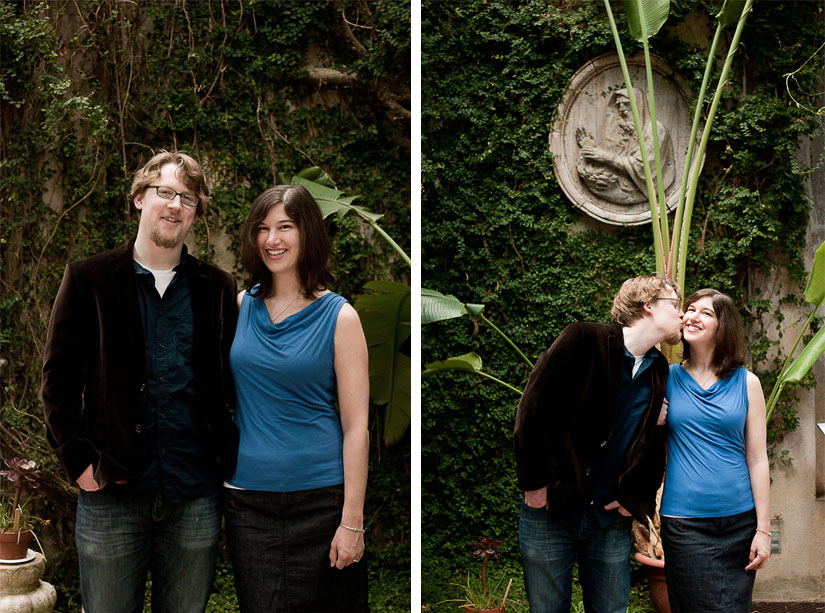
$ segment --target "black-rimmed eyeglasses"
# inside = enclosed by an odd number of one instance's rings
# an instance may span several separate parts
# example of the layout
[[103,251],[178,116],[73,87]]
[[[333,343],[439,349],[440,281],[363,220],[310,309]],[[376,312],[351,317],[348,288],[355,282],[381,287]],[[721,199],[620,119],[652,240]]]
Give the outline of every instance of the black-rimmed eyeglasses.
[[671,301],[672,305],[675,310],[680,310],[680,306],[681,300],[678,298],[662,297],[658,297],[654,299],[654,301],[658,301],[662,300],[667,301]]
[[180,201],[182,205],[191,208],[196,208],[199,201],[197,197],[190,194],[186,194],[178,192],[168,187],[153,185],[148,185],[149,188],[155,188],[158,196],[166,200],[173,200],[176,196],[180,196]]

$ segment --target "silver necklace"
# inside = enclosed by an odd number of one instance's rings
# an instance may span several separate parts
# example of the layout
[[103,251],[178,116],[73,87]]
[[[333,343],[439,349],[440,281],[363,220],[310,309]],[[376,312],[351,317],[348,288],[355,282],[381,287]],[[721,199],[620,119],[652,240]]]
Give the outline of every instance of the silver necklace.
[[[697,381],[699,384],[703,389],[707,389],[706,385],[716,374],[712,369],[710,373],[700,382]],[[693,380],[696,380],[695,376]],[[698,371],[696,374],[698,375]]]
[[282,310],[274,317],[270,319],[271,325],[275,325],[277,321],[283,313],[293,305],[296,301],[300,295],[300,291],[287,306]]

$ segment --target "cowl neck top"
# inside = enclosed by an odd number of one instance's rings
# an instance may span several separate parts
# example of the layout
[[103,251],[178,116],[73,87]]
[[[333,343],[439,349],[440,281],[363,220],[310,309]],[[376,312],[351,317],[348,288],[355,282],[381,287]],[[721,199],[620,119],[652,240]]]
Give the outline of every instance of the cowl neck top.
[[237,394],[236,422],[240,431],[240,448],[235,474],[227,481],[231,486],[252,490],[282,492],[306,490],[343,483],[342,436],[339,416],[335,408],[336,381],[334,367],[334,337],[338,314],[346,300],[335,292],[329,292],[280,322],[272,324],[264,301],[244,293],[230,358]]
[[667,420],[667,449],[668,457],[661,513],[668,516],[701,518],[730,516],[750,510],[754,507],[749,474],[745,458],[745,424],[748,410],[747,369],[740,367],[705,390],[679,363],[670,366],[666,395],[669,401]]

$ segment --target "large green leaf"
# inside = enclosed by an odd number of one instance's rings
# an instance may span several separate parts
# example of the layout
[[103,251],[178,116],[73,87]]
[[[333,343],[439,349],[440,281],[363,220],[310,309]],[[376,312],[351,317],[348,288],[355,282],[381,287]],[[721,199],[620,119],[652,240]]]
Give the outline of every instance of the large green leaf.
[[781,383],[794,382],[800,381],[808,372],[813,365],[825,350],[825,328],[822,328],[805,347],[781,377]]
[[422,371],[422,376],[428,376],[440,371],[451,370],[459,370],[473,372],[481,372],[482,360],[474,351],[460,356],[453,357],[443,361],[438,361],[427,364],[424,371]]
[[726,0],[721,10],[716,16],[716,18],[722,26],[737,22],[741,16],[746,4],[746,0]]
[[409,356],[396,351],[395,358],[395,366],[393,374],[393,393],[385,409],[385,416],[383,437],[386,445],[391,445],[399,441],[409,428],[411,419],[411,379],[410,375],[411,369],[411,361]]
[[410,425],[410,358],[398,351],[411,334],[411,298],[409,285],[386,281],[372,281],[364,286],[373,293],[360,295],[354,306],[359,313],[369,349],[370,401],[375,405],[386,405],[384,437],[387,444],[397,441]]
[[625,0],[624,5],[630,32],[633,38],[642,43],[656,34],[668,18],[670,4],[669,0]]
[[823,242],[816,251],[811,273],[806,287],[804,292],[804,296],[807,301],[819,307],[825,302],[825,242]]
[[483,311],[485,305],[471,304],[465,304],[452,295],[444,295],[437,291],[425,288],[421,288],[421,323],[430,323],[443,320],[460,317],[470,314],[475,316]]
[[304,186],[316,200],[325,218],[334,213],[341,219],[348,213],[353,212],[370,221],[374,222],[382,218],[382,214],[373,213],[364,208],[351,204],[358,196],[345,197],[343,192],[295,175],[289,180],[293,184],[298,184]]

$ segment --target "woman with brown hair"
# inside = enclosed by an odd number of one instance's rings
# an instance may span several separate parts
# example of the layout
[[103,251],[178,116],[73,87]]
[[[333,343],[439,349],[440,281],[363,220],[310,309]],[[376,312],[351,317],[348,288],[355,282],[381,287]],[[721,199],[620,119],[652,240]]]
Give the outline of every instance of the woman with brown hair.
[[667,389],[668,461],[661,510],[663,544],[666,555],[665,571],[671,608],[675,613],[705,612],[747,613],[750,608],[756,570],[763,568],[770,554],[770,501],[769,466],[766,449],[765,401],[759,379],[744,367],[744,335],[735,304],[731,298],[717,290],[703,289],[688,296],[684,305],[683,330],[684,354],[682,363],[671,365]]
[[330,248],[320,208],[306,189],[294,184],[267,189],[254,202],[242,231],[241,260],[252,277],[249,289],[238,296],[239,318],[230,360],[237,390],[236,422],[241,433],[237,470],[225,483],[227,533],[241,612],[298,611],[354,611],[366,609],[363,511],[368,465],[368,379],[367,346],[357,313],[343,297],[327,289],[333,279],[328,267]]

